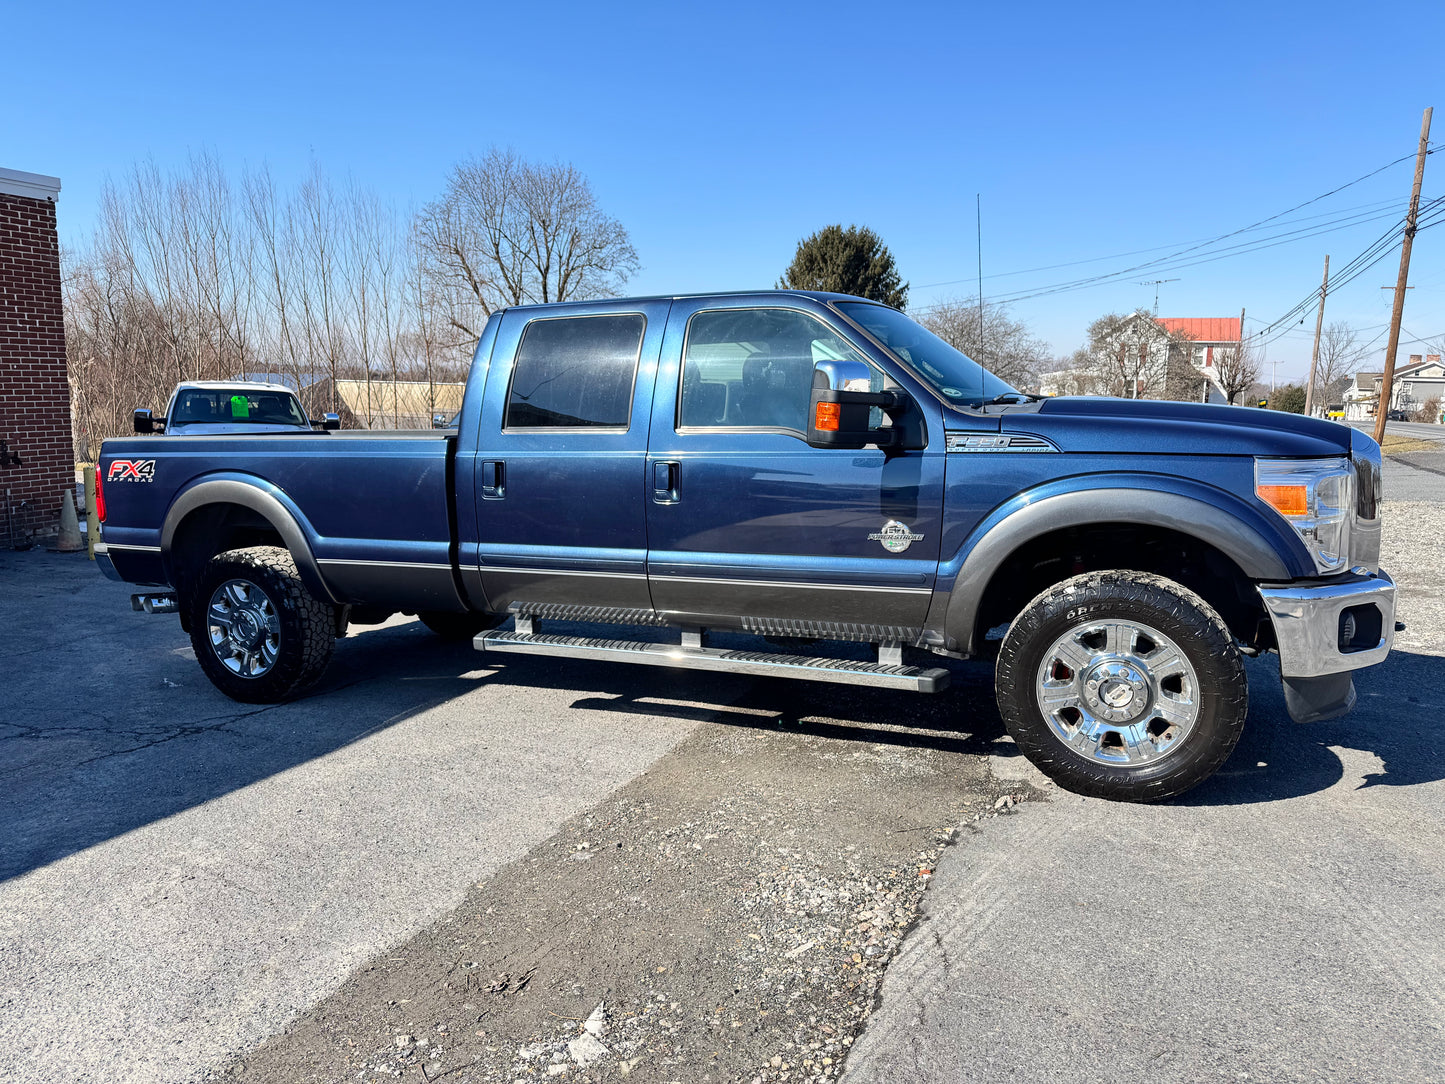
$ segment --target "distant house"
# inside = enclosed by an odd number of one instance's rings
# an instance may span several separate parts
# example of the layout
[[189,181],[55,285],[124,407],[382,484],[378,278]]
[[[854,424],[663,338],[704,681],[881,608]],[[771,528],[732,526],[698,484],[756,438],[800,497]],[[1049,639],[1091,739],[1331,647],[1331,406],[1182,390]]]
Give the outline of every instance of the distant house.
[[1240,317],[1157,317],[1155,321],[1168,331],[1184,336],[1191,340],[1191,361],[1196,371],[1205,379],[1205,393],[1202,397],[1203,401],[1213,403],[1227,403],[1227,399],[1219,383],[1218,366],[1222,354],[1240,349],[1242,327]]
[[[1419,410],[1431,399],[1437,400],[1437,405],[1445,402],[1445,368],[1440,355],[1417,355],[1410,355],[1407,364],[1395,369],[1390,400],[1390,409],[1413,413]],[[1365,420],[1374,418],[1383,388],[1383,373],[1378,371],[1356,373],[1344,397],[1347,420]]]
[[1048,397],[1064,395],[1083,395],[1096,393],[1099,386],[1099,375],[1091,369],[1074,368],[1057,370],[1042,374],[1039,387],[1039,394]]
[[434,416],[440,414],[449,419],[460,410],[465,387],[464,383],[412,381],[334,379],[326,377],[303,388],[299,394],[309,414],[314,418],[333,412],[340,415],[342,428],[383,429],[431,429]]
[[1439,355],[1411,355],[1407,365],[1396,370],[1392,389],[1391,408],[1413,413],[1421,409],[1431,399],[1436,400],[1437,410],[1435,420],[1439,419],[1438,407],[1445,398],[1445,368]]
[[1367,420],[1374,417],[1380,393],[1383,376],[1382,371],[1362,371],[1354,374],[1350,385],[1345,391],[1343,396],[1347,420]]
[[[1090,369],[1095,375],[1095,391],[1130,398],[1170,399],[1223,404],[1227,401],[1218,383],[1216,351],[1230,345],[1228,333],[1234,331],[1233,346],[1238,347],[1238,321],[1225,318],[1157,318],[1142,310],[1126,316],[1103,318],[1090,328]],[[1062,374],[1046,386],[1069,394],[1078,374]],[[1196,338],[1200,333],[1211,337],[1201,341]]]

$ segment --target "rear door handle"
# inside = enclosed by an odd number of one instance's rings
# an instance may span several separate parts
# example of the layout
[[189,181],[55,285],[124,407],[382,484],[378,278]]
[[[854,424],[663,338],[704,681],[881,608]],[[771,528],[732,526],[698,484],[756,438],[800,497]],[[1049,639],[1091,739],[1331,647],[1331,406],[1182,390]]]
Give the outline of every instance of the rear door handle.
[[503,499],[505,495],[505,466],[504,461],[483,461],[482,466],[482,495],[484,499]]
[[653,502],[661,504],[678,504],[678,485],[681,465],[675,461],[653,461]]

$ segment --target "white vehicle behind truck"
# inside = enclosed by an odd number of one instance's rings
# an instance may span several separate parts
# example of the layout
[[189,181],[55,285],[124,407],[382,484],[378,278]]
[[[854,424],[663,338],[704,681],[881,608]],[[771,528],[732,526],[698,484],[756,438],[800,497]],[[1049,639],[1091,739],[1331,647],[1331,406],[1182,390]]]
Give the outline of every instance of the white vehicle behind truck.
[[249,381],[217,381],[213,382],[183,382],[177,385],[162,417],[156,418],[148,408],[134,410],[134,432],[145,434],[160,432],[176,435],[202,436],[231,433],[274,433],[290,431],[310,431],[315,427],[332,430],[339,427],[338,415],[328,414],[323,421],[311,421],[295,392],[283,384]]

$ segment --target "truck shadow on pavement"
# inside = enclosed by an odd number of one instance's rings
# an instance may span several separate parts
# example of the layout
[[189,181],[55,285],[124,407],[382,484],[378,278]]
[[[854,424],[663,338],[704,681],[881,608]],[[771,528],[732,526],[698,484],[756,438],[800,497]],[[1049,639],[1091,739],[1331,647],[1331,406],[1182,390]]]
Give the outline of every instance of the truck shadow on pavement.
[[[562,691],[567,708],[775,729],[871,744],[936,748],[965,754],[1010,753],[995,707],[987,667],[955,666],[954,689],[933,697],[848,686],[572,660],[479,654],[470,645],[442,642],[416,622],[356,630],[341,643],[323,681],[307,696],[279,705],[241,705],[222,696],[203,676],[177,626],[129,613],[105,642],[123,646],[99,653],[78,645],[65,683],[56,684],[47,651],[5,644],[6,677],[19,679],[9,693],[27,711],[0,718],[0,840],[0,881],[8,880],[306,763],[318,760],[433,709],[497,685]],[[495,710],[483,699],[476,710]]]
[[[1445,780],[1445,743],[1440,740],[1440,707],[1436,693],[1445,682],[1445,657],[1396,650],[1381,664],[1355,674],[1358,701],[1354,710],[1342,718],[1314,724],[1296,724],[1288,718],[1279,686],[1277,664],[1263,659],[1249,663],[1251,710],[1241,742],[1225,766],[1208,782],[1174,801],[1183,805],[1230,805],[1272,802],[1319,793],[1342,784],[1351,790],[1409,786]],[[1359,780],[1350,784],[1348,774]]]
[[[124,650],[100,653],[94,665],[72,667],[66,683],[16,670],[30,660],[11,656],[6,677],[19,677],[22,710],[0,719],[0,840],[0,880],[9,879],[351,745],[475,688],[476,682],[458,676],[477,664],[449,651],[438,652],[435,638],[416,625],[375,631],[337,650],[337,664],[312,694],[277,705],[240,704],[223,697],[203,676],[178,629],[150,621]],[[32,684],[47,690],[42,704],[26,687]]]
[[[139,626],[134,659],[91,652],[63,687],[55,687],[41,649],[10,651],[11,702],[37,705],[0,723],[0,840],[0,880],[9,879],[353,744],[434,708],[494,685],[562,691],[568,708],[767,729],[873,745],[932,748],[956,754],[1016,756],[994,705],[991,666],[949,662],[954,687],[938,695],[926,696],[871,688],[573,660],[477,654],[469,644],[444,644],[413,622],[360,631],[340,643],[331,669],[313,694],[281,705],[243,705],[227,700],[204,679],[175,627]],[[1216,777],[1177,802],[1206,805],[1261,803],[1308,795],[1338,785],[1348,769],[1335,749],[1359,750],[1380,762],[1367,765],[1359,787],[1404,786],[1445,779],[1445,744],[1436,739],[1436,708],[1428,693],[1445,679],[1445,658],[1396,651],[1386,663],[1357,677],[1361,704],[1345,719],[1304,727],[1287,722],[1272,663],[1251,662],[1253,704],[1249,724],[1237,752]]]

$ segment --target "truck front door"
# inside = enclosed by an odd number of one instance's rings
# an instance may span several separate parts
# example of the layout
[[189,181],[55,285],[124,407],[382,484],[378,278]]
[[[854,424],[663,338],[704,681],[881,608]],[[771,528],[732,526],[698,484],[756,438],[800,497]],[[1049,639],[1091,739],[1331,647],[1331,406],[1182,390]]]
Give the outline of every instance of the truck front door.
[[[929,417],[929,446],[917,451],[818,449],[805,444],[805,423],[817,360],[867,357],[821,314],[799,307],[717,299],[674,302],[655,391],[647,479],[648,572],[653,606],[679,622],[707,625],[713,617],[768,633],[826,636],[840,624],[874,626],[880,638],[903,638],[924,623],[939,560],[944,453],[941,420]],[[872,365],[879,388],[884,374]]]
[[491,609],[504,610],[514,602],[546,602],[650,611],[645,565],[646,531],[643,492],[647,437],[657,358],[667,320],[668,301],[628,305],[580,305],[554,310],[509,311],[501,323],[485,390],[475,474],[481,580]]

